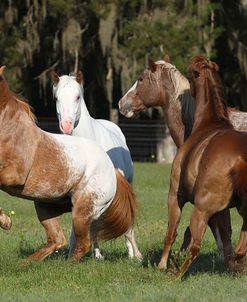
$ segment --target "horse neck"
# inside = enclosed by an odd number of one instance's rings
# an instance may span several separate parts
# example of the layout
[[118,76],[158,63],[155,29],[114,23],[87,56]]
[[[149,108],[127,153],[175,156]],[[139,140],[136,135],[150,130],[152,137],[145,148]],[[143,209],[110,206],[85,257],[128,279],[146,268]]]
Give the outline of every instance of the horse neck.
[[195,120],[194,125],[192,131],[193,133],[199,130],[205,129],[206,127],[214,125],[218,128],[222,126],[225,127],[232,126],[229,120],[227,106],[223,102],[220,92],[220,95],[217,90],[218,89],[214,82],[212,86],[212,84],[208,78],[202,78],[204,79],[197,83],[195,88],[196,92],[196,105]]
[[92,139],[95,139],[94,126],[93,127],[94,121],[94,120],[90,115],[85,103],[83,96],[81,101],[80,108],[80,116],[78,124],[75,128],[73,132],[76,136],[80,136]]
[[29,128],[35,127],[37,128],[33,120],[21,105],[18,105],[18,101],[19,102],[15,96],[11,94],[9,94],[9,98],[5,105],[1,110],[0,117],[0,121],[1,129],[6,128],[4,129],[10,128],[14,129],[13,128],[15,125],[19,127],[20,123],[22,124],[20,125],[28,125]]
[[163,110],[171,135],[177,147],[180,147],[189,136],[190,136],[192,129],[194,121],[195,101],[190,92],[190,85],[188,80],[177,70],[175,70],[173,76],[171,76],[172,80],[173,91],[168,96],[168,106],[164,106]]

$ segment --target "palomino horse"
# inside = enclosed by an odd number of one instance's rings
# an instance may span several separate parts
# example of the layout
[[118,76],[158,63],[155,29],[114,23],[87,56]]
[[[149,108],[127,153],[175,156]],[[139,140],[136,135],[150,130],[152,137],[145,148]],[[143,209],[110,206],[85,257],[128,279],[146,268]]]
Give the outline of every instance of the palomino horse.
[[247,251],[247,201],[246,196],[247,190],[247,133],[234,130],[228,116],[228,109],[223,96],[223,87],[217,72],[218,66],[204,57],[198,56],[193,59],[188,71],[192,79],[191,86],[191,91],[196,101],[195,119],[191,135],[179,149],[172,166],[170,189],[168,197],[168,229],[166,235],[162,257],[159,265],[159,269],[166,269],[169,252],[176,237],[177,228],[180,220],[182,208],[187,199],[194,201],[194,206],[190,221],[191,241],[188,248],[186,257],[178,276],[182,277],[199,253],[209,218],[216,213],[232,205],[236,206],[243,220],[239,243],[236,248],[234,257],[228,261],[232,268],[240,267],[240,263]]
[[36,126],[29,106],[12,94],[3,76],[4,65],[0,69],[0,125],[1,129],[0,144],[0,189],[12,195],[28,199],[35,200],[35,205],[38,217],[47,234],[47,244],[28,258],[28,260],[42,260],[55,251],[66,245],[66,239],[59,222],[59,216],[64,212],[72,211],[73,226],[76,239],[76,247],[70,259],[77,261],[90,250],[92,240],[99,239],[113,239],[125,233],[133,226],[136,209],[136,202],[131,186],[123,176],[116,170],[105,151],[94,142],[88,139],[48,133],[43,131]]
[[[188,80],[178,71],[174,65],[170,64],[168,56],[164,60],[160,60],[155,63],[151,61],[149,63],[149,68],[144,71],[136,82],[122,98],[119,102],[120,112],[127,117],[132,117],[137,112],[144,110],[148,108],[157,106],[161,107],[172,137],[177,146],[179,148],[190,135],[194,121],[195,105],[195,101],[190,92],[190,86]],[[228,251],[231,241],[231,233],[230,214],[228,209],[225,209],[223,213],[220,213],[214,216],[209,220],[209,224],[217,243],[219,250],[223,253],[224,245]],[[247,114],[239,111],[228,108],[228,114],[233,125],[236,130],[240,130],[247,131]],[[182,248],[186,249],[190,241],[189,227],[186,229],[185,240]],[[227,219],[229,224],[224,224]]]
[[[64,75],[60,77],[54,72],[52,73],[53,85],[53,94],[56,101],[57,114],[59,121],[59,126],[62,133],[91,139],[97,142],[108,154],[114,165],[114,167],[120,171],[131,184],[133,176],[133,165],[129,150],[126,143],[126,140],[120,128],[112,122],[101,119],[95,119],[90,116],[85,103],[83,95],[83,75],[80,70],[75,76],[70,76]],[[136,243],[133,229],[131,229],[125,234],[128,253],[130,258],[136,257],[140,259],[142,256],[138,248]],[[104,259],[100,252],[97,242],[94,242],[96,259]],[[70,253],[72,252],[75,242],[72,230],[72,233],[70,243]]]

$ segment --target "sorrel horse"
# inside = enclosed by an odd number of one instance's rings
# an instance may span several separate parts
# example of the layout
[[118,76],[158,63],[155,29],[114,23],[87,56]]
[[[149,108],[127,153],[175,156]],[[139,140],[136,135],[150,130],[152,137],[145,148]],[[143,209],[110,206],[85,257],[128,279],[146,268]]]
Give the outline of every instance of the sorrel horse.
[[[105,120],[92,118],[89,113],[84,100],[83,91],[83,75],[80,70],[75,76],[70,76],[64,75],[60,77],[54,72],[52,73],[53,87],[53,94],[56,101],[57,116],[58,116],[60,130],[65,134],[71,134],[74,136],[82,137],[91,139],[97,142],[108,154],[114,165],[114,167],[120,171],[131,184],[133,177],[133,165],[129,149],[126,143],[126,140],[120,128],[112,122]],[[141,260],[142,256],[136,244],[133,228],[131,229],[125,234],[128,253],[130,258],[136,257]],[[97,242],[94,242],[96,259],[103,259]],[[73,230],[72,233],[70,243],[70,254],[74,245],[74,241]]]
[[90,250],[92,240],[99,239],[113,239],[125,233],[133,226],[136,210],[136,202],[134,194],[130,185],[124,177],[116,170],[105,151],[93,141],[88,139],[44,132],[36,126],[33,115],[28,105],[19,99],[9,90],[8,85],[3,76],[4,65],[0,69],[0,126],[1,130],[0,143],[0,189],[12,195],[28,199],[34,200],[38,218],[45,229],[47,236],[47,244],[28,258],[28,260],[43,260],[52,253],[66,245],[66,239],[59,222],[59,216],[64,212],[72,211],[73,226],[76,239],[76,247],[70,259],[77,261]]
[[183,206],[188,199],[195,202],[190,221],[191,241],[187,250],[186,258],[179,273],[179,277],[182,277],[199,253],[204,234],[210,217],[231,205],[236,207],[243,221],[239,242],[235,250],[235,255],[230,255],[229,262],[232,268],[237,267],[247,252],[247,173],[247,133],[234,130],[228,115],[228,109],[224,97],[222,84],[217,72],[218,68],[217,64],[202,56],[198,56],[193,59],[188,71],[192,79],[191,86],[191,91],[196,101],[195,119],[191,135],[179,149],[172,166],[170,189],[168,197],[168,226],[161,260],[159,264],[159,269],[166,269],[169,252],[176,237],[177,228],[179,223]]
[[[135,113],[149,108],[158,106],[162,108],[164,115],[166,121],[173,139],[178,148],[183,144],[186,139],[190,136],[194,122],[195,105],[195,101],[190,92],[190,86],[189,82],[179,71],[175,66],[170,63],[168,55],[164,60],[160,60],[155,63],[152,61],[149,62],[149,67],[141,74],[139,78],[119,102],[119,108],[121,113],[127,117],[132,117]],[[224,246],[228,251],[231,244],[231,233],[230,214],[228,209],[225,209],[223,213],[213,216],[209,221],[209,225],[216,240],[219,250],[223,253]],[[247,131],[247,113],[228,108],[228,112],[231,122],[236,130]],[[188,227],[185,234],[185,239],[182,248],[186,249],[190,241],[190,233]],[[228,220],[228,224],[224,223]],[[218,216],[225,216],[221,218]]]

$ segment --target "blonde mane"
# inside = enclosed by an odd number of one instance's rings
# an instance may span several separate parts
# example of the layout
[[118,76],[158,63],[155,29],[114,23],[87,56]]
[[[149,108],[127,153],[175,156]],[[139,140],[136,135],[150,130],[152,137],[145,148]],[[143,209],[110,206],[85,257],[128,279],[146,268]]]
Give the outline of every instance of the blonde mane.
[[186,77],[184,77],[176,67],[176,66],[169,63],[163,60],[158,60],[160,61],[154,62],[158,65],[161,65],[161,70],[164,69],[166,69],[170,77],[172,84],[174,88],[174,93],[170,101],[172,102],[178,99],[180,97],[178,96],[184,93],[184,91],[185,91],[190,89],[190,85],[189,82]]

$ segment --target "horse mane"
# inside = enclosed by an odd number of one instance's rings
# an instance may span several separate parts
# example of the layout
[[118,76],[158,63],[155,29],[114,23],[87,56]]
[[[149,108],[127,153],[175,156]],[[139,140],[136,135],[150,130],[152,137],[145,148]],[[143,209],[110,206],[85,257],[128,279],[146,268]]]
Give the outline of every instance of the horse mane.
[[198,75],[201,80],[202,77],[208,80],[209,88],[212,98],[216,116],[217,116],[218,120],[223,120],[230,124],[227,104],[225,99],[224,88],[220,78],[218,74],[219,69],[217,64],[213,62],[202,56],[197,56],[193,58],[192,63],[189,67],[189,72],[192,77],[192,82]]
[[9,101],[12,100],[13,102],[11,105],[11,109],[14,113],[15,112],[19,110],[22,110],[26,112],[31,120],[34,122],[36,122],[36,118],[33,112],[31,107],[27,102],[27,101],[22,100],[10,90],[7,82],[3,76],[2,75],[0,80],[1,86],[0,90],[1,92],[0,99],[0,103],[2,106],[2,108],[6,106]]
[[[20,109],[26,112],[31,120],[35,123],[37,120],[35,115],[34,115],[32,107],[26,102],[28,101],[21,100],[15,95],[13,93],[13,96],[15,101],[14,103],[16,107],[13,109],[16,110],[16,111]],[[13,105],[12,106],[13,108]]]
[[181,73],[175,66],[165,61],[161,60],[154,63],[158,64],[156,65],[161,65],[161,70],[163,71],[165,69],[171,81],[174,91],[170,101],[175,103],[178,100],[181,106],[181,114],[183,123],[185,128],[184,135],[184,139],[187,139],[191,134],[194,122],[195,108],[195,101],[194,97],[190,94],[190,85],[188,79],[184,76]]

